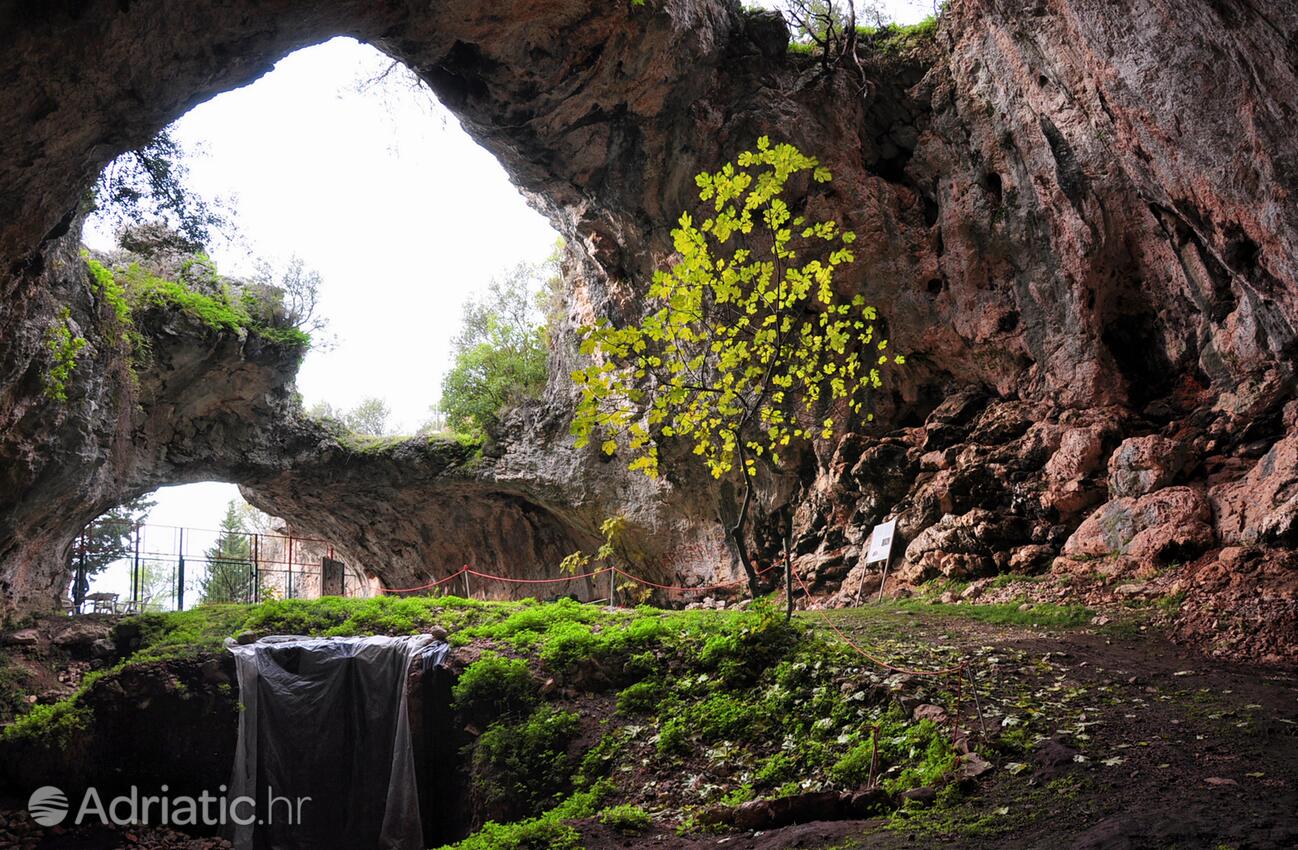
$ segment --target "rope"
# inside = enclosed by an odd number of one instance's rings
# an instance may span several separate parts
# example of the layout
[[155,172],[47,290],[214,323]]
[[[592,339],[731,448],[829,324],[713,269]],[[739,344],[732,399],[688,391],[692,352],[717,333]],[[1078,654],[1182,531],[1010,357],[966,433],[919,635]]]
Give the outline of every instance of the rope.
[[[688,586],[660,584],[629,573],[616,566],[600,568],[586,573],[552,578],[532,579],[501,576],[480,571],[466,566],[444,578],[426,584],[405,588],[384,588],[384,593],[409,593],[430,589],[449,582],[463,574],[467,573],[487,580],[513,584],[552,584],[581,580],[607,574],[610,570],[630,580],[665,591],[682,593],[691,592],[703,592],[734,587],[745,584],[748,580],[744,578],[729,582],[702,586]],[[776,568],[772,566],[756,571],[759,577]]]
[[574,581],[589,578],[607,573],[610,568],[603,568],[583,574],[553,578],[533,579],[516,578],[499,576],[478,571],[466,566],[464,571],[484,579],[516,584],[548,584]]
[[[612,570],[628,579],[661,590],[673,592],[701,592],[728,588],[746,584],[748,578],[743,578],[728,582],[703,586],[685,586],[660,584],[634,575],[614,566]],[[769,567],[755,572],[760,577],[776,567]]]
[[[870,653],[858,645],[841,629],[821,611],[816,611],[823,622],[828,626],[852,649],[875,664],[891,671],[908,675],[931,676],[939,676],[948,675],[954,672],[963,670],[967,662],[963,661],[953,666],[936,670],[919,670],[904,668],[893,665]],[[810,589],[797,571],[793,570],[793,574],[807,597],[811,596]]]

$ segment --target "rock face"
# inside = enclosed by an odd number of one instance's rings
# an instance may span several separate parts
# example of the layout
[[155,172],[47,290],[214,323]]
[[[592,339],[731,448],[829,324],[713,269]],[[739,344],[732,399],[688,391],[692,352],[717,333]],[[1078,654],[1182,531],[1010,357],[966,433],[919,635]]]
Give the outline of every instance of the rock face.
[[[729,570],[717,541],[714,491],[679,464],[661,485],[637,481],[566,442],[571,339],[554,352],[554,381],[541,405],[519,413],[494,457],[448,477],[401,454],[355,457],[316,437],[281,404],[292,370],[272,369],[270,392],[223,392],[219,370],[187,395],[177,386],[134,403],[96,350],[62,411],[40,396],[44,333],[65,303],[81,327],[96,327],[93,293],[75,284],[63,235],[79,195],[101,165],[204,98],[253,79],[286,52],[343,31],[370,40],[417,71],[568,238],[569,324],[635,315],[637,285],[670,256],[665,227],[693,194],[692,175],[771,133],[821,157],[836,178],[807,204],[858,232],[858,261],[841,284],[879,306],[895,347],[913,355],[880,405],[880,423],[806,453],[800,489],[768,482],[763,515],[794,515],[798,561],[812,586],[831,589],[856,570],[872,524],[896,514],[904,576],[1041,570],[1057,555],[1130,558],[1137,568],[1195,558],[1185,570],[1230,571],[1213,553],[1224,543],[1249,547],[1270,567],[1246,573],[1269,588],[1249,610],[1222,609],[1257,633],[1293,610],[1281,554],[1294,546],[1294,363],[1298,348],[1298,155],[1291,129],[1298,117],[1298,8],[1083,0],[954,0],[934,37],[897,52],[865,49],[862,68],[823,74],[813,61],[786,52],[777,22],[722,0],[681,0],[638,7],[571,0],[493,4],[317,3],[104,3],[4,11],[0,135],[0,560],[8,608],[50,597],[63,578],[42,553],[67,543],[70,528],[138,487],[214,476],[243,483],[251,499],[307,528],[351,541],[367,563],[398,562],[392,580],[435,575],[455,552],[438,517],[530,541],[486,559],[534,575],[555,551],[591,540],[600,517],[621,510],[633,516],[633,547],[655,574],[700,581]],[[231,369],[275,352],[205,351],[189,369]],[[771,530],[756,529],[762,555],[774,555]],[[375,514],[379,500],[412,506]],[[437,497],[471,504],[438,511]],[[1230,585],[1204,579],[1194,594]]]

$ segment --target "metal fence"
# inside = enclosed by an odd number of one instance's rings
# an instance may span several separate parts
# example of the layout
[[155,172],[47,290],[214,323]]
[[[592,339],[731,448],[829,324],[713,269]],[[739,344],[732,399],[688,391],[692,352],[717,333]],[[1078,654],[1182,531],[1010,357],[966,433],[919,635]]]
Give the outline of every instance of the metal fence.
[[[252,532],[233,533],[207,529],[140,524],[121,529],[115,538],[126,543],[110,553],[117,556],[99,573],[114,572],[120,592],[83,594],[95,610],[139,611],[148,610],[181,610],[205,602],[253,602],[283,598],[317,598],[323,595],[368,595],[368,584],[361,573],[336,559],[333,545],[322,539],[285,534]],[[87,574],[103,557],[96,558],[94,524],[79,537],[72,550],[73,602],[78,601],[77,587],[87,590],[92,576]],[[122,581],[124,570],[130,581]]]

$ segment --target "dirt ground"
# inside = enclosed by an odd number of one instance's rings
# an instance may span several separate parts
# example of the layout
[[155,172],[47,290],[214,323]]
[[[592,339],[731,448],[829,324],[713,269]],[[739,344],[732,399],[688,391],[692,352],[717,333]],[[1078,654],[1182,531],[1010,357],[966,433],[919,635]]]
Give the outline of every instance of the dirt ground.
[[[996,848],[1000,850],[1138,850],[1142,848],[1298,848],[1298,677],[1292,669],[1250,667],[1207,659],[1132,624],[1078,628],[991,625],[966,618],[918,613],[843,610],[826,615],[862,645],[919,647],[974,659],[982,723],[968,691],[959,705],[960,724],[975,741],[994,754],[995,769],[953,805],[905,810],[888,819],[807,823],[760,832],[679,835],[665,828],[629,837],[593,822],[579,824],[588,848],[711,848],[769,850],[788,848]],[[220,843],[162,832],[47,832],[29,823],[21,801],[0,801],[0,848],[210,847]],[[1017,728],[1021,750],[1006,745]]]
[[[1000,850],[1139,850],[1143,848],[1278,849],[1298,847],[1298,678],[1293,670],[1248,667],[1210,660],[1135,627],[1060,629],[988,625],[961,618],[915,616],[901,619],[909,642],[948,645],[998,661],[996,673],[980,683],[982,710],[992,736],[1005,719],[1031,715],[1031,726],[1049,737],[1023,755],[998,758],[997,769],[957,805],[939,810],[916,810],[888,819],[810,823],[757,833],[680,837],[669,832],[628,838],[593,823],[583,829],[588,847],[754,850],[793,848],[996,848]],[[837,613],[839,626],[856,638],[878,637],[880,625],[875,617],[859,623],[852,610]],[[974,730],[978,722],[970,715],[965,723]]]

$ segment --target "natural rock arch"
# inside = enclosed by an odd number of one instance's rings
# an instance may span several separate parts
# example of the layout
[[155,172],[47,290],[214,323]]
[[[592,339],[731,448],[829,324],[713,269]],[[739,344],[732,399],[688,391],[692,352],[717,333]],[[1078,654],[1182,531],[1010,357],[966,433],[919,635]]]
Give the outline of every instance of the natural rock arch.
[[[1298,105],[1293,48],[1298,10],[1230,10],[1207,0],[1188,4],[955,0],[936,37],[909,51],[871,55],[864,72],[823,75],[813,62],[788,56],[781,24],[727,0],[689,0],[633,6],[600,2],[355,2],[229,4],[102,1],[77,6],[5,4],[0,111],[0,564],[6,605],[39,598],[54,580],[28,557],[69,516],[80,515],[144,468],[132,454],[141,420],[112,386],[85,388],[62,410],[39,398],[43,330],[62,304],[92,327],[95,306],[61,237],[80,193],[102,164],[205,98],[253,79],[290,50],[339,34],[353,35],[410,64],[568,239],[573,321],[635,311],[634,283],[667,256],[667,225],[692,194],[692,176],[769,131],[819,155],[836,175],[830,191],[812,200],[858,231],[861,260],[845,282],[881,307],[896,347],[915,354],[890,408],[920,430],[854,436],[809,458],[810,496],[799,508],[799,554],[831,571],[853,563],[863,530],[885,513],[900,514],[899,534],[913,543],[906,566],[922,571],[1052,557],[1093,506],[1115,496],[1105,481],[1105,461],[1123,439],[1162,431],[1186,445],[1199,464],[1177,472],[1222,514],[1200,546],[1237,542],[1238,509],[1228,488],[1259,480],[1266,504],[1248,506],[1266,533],[1247,545],[1292,547],[1298,527],[1288,490],[1297,431],[1293,363],[1298,344],[1298,180],[1291,129]],[[627,508],[664,572],[694,575],[717,567],[716,552],[672,558],[683,542],[710,540],[708,492],[691,480],[652,488],[565,444],[566,391],[557,383],[476,478],[548,508],[578,537],[610,510]],[[274,434],[229,475],[258,494],[259,482],[328,466],[292,426]],[[177,406],[179,439],[206,422],[240,447],[237,424]],[[164,452],[176,481],[211,461]],[[259,422],[276,421],[280,386],[259,404]],[[165,410],[148,409],[141,419],[170,433]],[[97,358],[93,374],[112,375],[111,358]],[[1201,63],[1202,44],[1217,47],[1213,67]],[[244,361],[269,355],[240,347]]]

